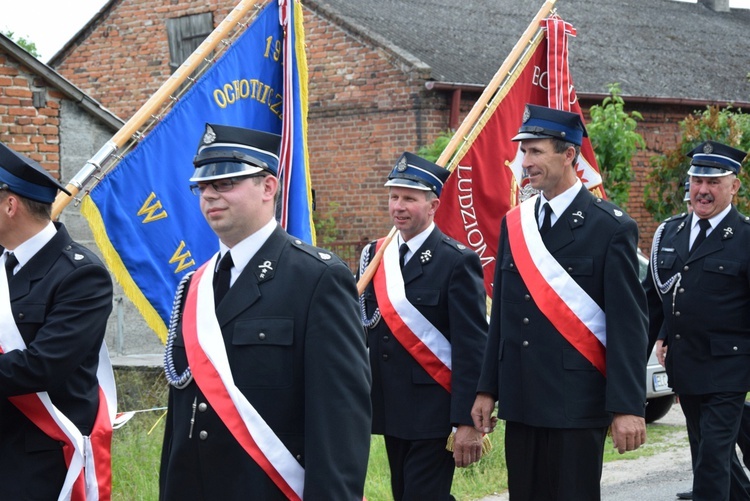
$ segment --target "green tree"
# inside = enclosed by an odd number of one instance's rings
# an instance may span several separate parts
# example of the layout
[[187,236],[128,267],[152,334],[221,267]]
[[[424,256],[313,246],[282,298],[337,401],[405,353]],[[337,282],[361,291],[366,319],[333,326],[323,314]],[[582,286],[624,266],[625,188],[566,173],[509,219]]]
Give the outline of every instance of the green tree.
[[450,131],[444,131],[440,133],[432,144],[422,147],[418,150],[417,155],[431,162],[435,163],[443,151],[448,145],[454,133]]
[[29,40],[24,37],[19,37],[16,40],[14,32],[7,30],[2,33],[18,45],[24,49],[36,58],[40,58],[41,54],[37,50],[35,43]]
[[[684,184],[690,164],[690,158],[686,155],[701,143],[707,140],[714,140],[745,151],[750,151],[750,115],[742,113],[742,109],[734,109],[730,106],[722,109],[716,106],[711,106],[702,111],[696,110],[678,125],[683,135],[676,148],[651,158],[652,169],[648,176],[649,181],[644,192],[644,203],[647,210],[658,221],[677,213],[684,212]],[[750,172],[746,169],[741,169],[739,176],[742,184],[735,202],[740,212],[748,214],[750,207]]]
[[604,188],[608,198],[621,207],[626,208],[629,198],[630,184],[634,178],[634,172],[630,162],[639,148],[644,148],[646,144],[642,136],[636,132],[637,120],[643,120],[642,115],[635,110],[629,113],[624,110],[625,104],[621,96],[621,91],[618,83],[611,83],[608,88],[610,95],[603,100],[602,104],[592,106],[589,111],[591,119],[586,127],[594,150],[597,162],[601,170]]

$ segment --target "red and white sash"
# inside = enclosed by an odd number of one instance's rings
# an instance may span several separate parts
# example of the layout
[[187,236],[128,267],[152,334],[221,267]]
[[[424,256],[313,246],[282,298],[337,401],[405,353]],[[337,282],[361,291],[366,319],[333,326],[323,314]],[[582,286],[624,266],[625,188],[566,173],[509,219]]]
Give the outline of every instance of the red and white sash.
[[185,303],[182,330],[188,362],[196,384],[237,441],[278,487],[291,500],[303,500],[304,480],[304,470],[270,427],[235,385],[215,310],[211,270],[215,269],[218,253],[196,271],[191,281]]
[[[373,284],[382,317],[397,340],[434,379],[449,392],[451,391],[451,345],[444,335],[425,318],[406,298],[404,283],[399,264],[399,252],[396,244],[386,246],[382,260],[373,278]],[[376,243],[376,249],[379,249],[383,242],[383,238]]]
[[508,212],[506,216],[509,242],[514,261],[521,276],[536,304],[545,316],[561,334],[566,339],[606,377],[606,331],[605,314],[592,298],[576,283],[546,248],[539,233],[537,219],[535,213],[535,204],[538,196],[534,196]]
[[[92,431],[89,436],[83,436],[78,429],[52,402],[47,392],[43,392],[9,397],[10,401],[30,420],[49,437],[63,443],[63,451],[68,471],[61,491],[58,498],[59,501],[108,501],[111,497],[111,448],[112,426],[116,412],[116,392],[113,371],[106,347],[106,343],[102,342],[97,373],[99,384],[99,406]],[[14,321],[10,301],[7,277],[4,266],[0,266],[0,351],[6,353],[15,350],[25,350],[27,347]]]

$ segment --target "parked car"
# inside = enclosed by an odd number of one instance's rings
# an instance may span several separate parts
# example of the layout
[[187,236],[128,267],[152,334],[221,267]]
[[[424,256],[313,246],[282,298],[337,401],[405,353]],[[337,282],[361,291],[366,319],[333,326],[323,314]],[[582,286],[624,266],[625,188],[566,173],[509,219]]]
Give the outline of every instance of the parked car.
[[[658,362],[654,349],[651,353],[647,365],[647,374],[646,378],[647,388],[647,404],[645,412],[645,419],[648,424],[664,417],[671,408],[675,399],[674,393],[668,385],[668,379],[665,369]],[[639,249],[638,256],[640,266],[639,275],[642,281],[649,272],[649,260]]]

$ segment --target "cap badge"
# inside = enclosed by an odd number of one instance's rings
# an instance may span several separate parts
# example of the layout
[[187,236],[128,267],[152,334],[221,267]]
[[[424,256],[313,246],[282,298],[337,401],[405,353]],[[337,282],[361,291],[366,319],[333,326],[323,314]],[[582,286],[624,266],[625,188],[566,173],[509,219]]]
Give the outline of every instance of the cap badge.
[[202,141],[204,145],[208,145],[213,143],[216,139],[216,134],[215,132],[210,125],[206,125],[206,130],[203,136]]
[[703,148],[703,153],[707,154],[711,154],[713,151],[713,147],[710,143],[706,143]]
[[330,254],[323,252],[318,252],[319,257],[323,260],[329,260],[332,258],[331,254]]
[[402,157],[398,162],[396,166],[396,170],[399,172],[404,172],[407,168],[407,162],[405,157]]
[[523,112],[522,122],[525,123],[529,120],[531,115],[530,110],[528,106],[525,106],[524,113]]
[[426,250],[421,253],[420,258],[421,263],[424,264],[430,261],[432,257],[431,251],[430,250]]

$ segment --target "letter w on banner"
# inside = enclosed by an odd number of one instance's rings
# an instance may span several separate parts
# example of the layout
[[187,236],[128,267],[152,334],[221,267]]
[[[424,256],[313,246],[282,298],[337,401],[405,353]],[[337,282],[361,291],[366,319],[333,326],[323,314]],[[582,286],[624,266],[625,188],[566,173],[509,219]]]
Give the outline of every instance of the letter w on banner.
[[150,326],[164,342],[174,293],[182,276],[198,267],[218,250],[218,241],[199,210],[199,200],[190,192],[188,180],[193,170],[192,160],[207,123],[253,128],[283,135],[279,170],[283,195],[279,219],[291,234],[312,244],[314,239],[306,143],[307,115],[307,74],[301,4],[293,0],[272,0],[257,16],[255,20],[140,143],[84,198],[82,213],[87,219],[108,266]]
[[[517,63],[513,72],[491,101],[487,110],[470,133],[464,146],[452,159],[448,167],[453,171],[442,191],[440,209],[436,215],[436,222],[445,233],[467,245],[478,253],[482,262],[486,293],[491,297],[500,224],[505,213],[523,198],[525,188],[519,144],[510,141],[522,123],[524,108],[527,102],[582,114],[568,70],[568,50],[567,37],[576,35],[574,28],[555,14],[541,21],[541,31]],[[587,187],[603,196],[602,181],[591,144],[585,137],[577,167],[577,173]]]

